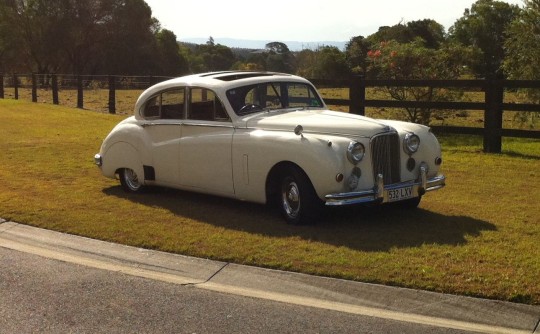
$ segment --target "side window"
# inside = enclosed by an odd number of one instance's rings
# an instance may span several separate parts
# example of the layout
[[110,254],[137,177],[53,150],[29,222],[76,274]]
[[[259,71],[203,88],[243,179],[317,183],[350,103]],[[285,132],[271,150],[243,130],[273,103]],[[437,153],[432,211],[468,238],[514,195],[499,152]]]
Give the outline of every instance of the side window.
[[213,91],[202,88],[192,88],[190,91],[190,103],[188,107],[188,119],[196,120],[219,121],[231,121],[223,105],[220,100]]
[[311,107],[321,107],[322,103],[317,96],[309,86],[302,84],[290,83],[292,84],[288,84],[288,88],[289,104],[292,107],[302,107],[306,106]]
[[273,83],[269,83],[266,88],[265,101],[266,101],[264,107],[266,108],[273,109],[277,109],[285,106],[282,105],[282,98],[281,85]]
[[160,117],[160,111],[161,97],[162,96],[158,95],[149,99],[146,103],[145,108],[144,106],[143,117],[146,119],[156,119]]
[[183,117],[184,104],[185,92],[185,87],[184,88],[166,91],[161,94],[161,118],[166,119],[182,119]]
[[179,89],[167,90],[149,99],[146,103],[142,114],[145,119],[182,119],[183,115],[185,96],[185,88],[177,88]]

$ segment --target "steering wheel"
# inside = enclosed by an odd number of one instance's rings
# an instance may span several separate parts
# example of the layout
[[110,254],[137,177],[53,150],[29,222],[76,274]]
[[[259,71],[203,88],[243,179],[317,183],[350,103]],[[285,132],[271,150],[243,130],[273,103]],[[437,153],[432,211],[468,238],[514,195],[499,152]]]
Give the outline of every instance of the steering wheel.
[[246,104],[243,106],[238,110],[238,114],[241,114],[246,113],[252,110],[257,109],[262,109],[260,105],[249,103],[251,104]]

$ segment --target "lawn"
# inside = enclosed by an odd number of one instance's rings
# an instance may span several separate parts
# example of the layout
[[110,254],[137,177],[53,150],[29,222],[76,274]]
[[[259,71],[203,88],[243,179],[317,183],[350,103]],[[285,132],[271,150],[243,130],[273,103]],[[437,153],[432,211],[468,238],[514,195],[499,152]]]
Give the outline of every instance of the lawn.
[[320,223],[312,226],[288,226],[273,210],[260,205],[156,187],[143,194],[125,194],[116,181],[104,178],[91,162],[103,139],[116,123],[125,117],[58,106],[0,99],[0,155],[2,163],[0,170],[0,217],[29,225],[141,247],[244,264],[406,287],[534,304],[540,304],[540,205],[540,140],[503,139],[503,154],[482,154],[480,138],[452,136],[443,137],[443,170],[448,179],[446,188],[426,195],[418,210],[403,212],[397,210],[352,208],[328,211]]

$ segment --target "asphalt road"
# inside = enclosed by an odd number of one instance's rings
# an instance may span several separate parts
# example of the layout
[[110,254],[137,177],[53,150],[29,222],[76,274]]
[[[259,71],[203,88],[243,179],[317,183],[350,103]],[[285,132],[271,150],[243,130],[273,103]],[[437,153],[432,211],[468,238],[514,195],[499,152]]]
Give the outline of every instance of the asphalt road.
[[14,223],[0,221],[0,333],[236,333],[539,333],[540,307],[454,296],[303,275],[205,260],[123,246],[39,229]]

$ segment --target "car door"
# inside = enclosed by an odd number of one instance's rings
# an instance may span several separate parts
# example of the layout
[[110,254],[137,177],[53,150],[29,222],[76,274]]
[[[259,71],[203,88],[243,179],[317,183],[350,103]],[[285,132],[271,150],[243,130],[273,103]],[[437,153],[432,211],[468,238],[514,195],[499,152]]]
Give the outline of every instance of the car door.
[[206,88],[189,88],[189,94],[186,119],[182,125],[182,136],[180,142],[180,156],[179,160],[180,170],[180,181],[183,187],[193,188],[198,191],[229,196],[234,195],[231,152],[234,127],[221,102],[214,92]]
[[181,126],[185,113],[185,88],[181,87],[164,91],[150,98],[144,107],[143,116],[145,120],[142,125],[146,134],[148,149],[148,153],[151,157],[152,166],[154,173],[155,183],[160,185],[169,186],[173,186],[179,184],[179,170],[178,166],[179,154],[179,146],[182,128]]

